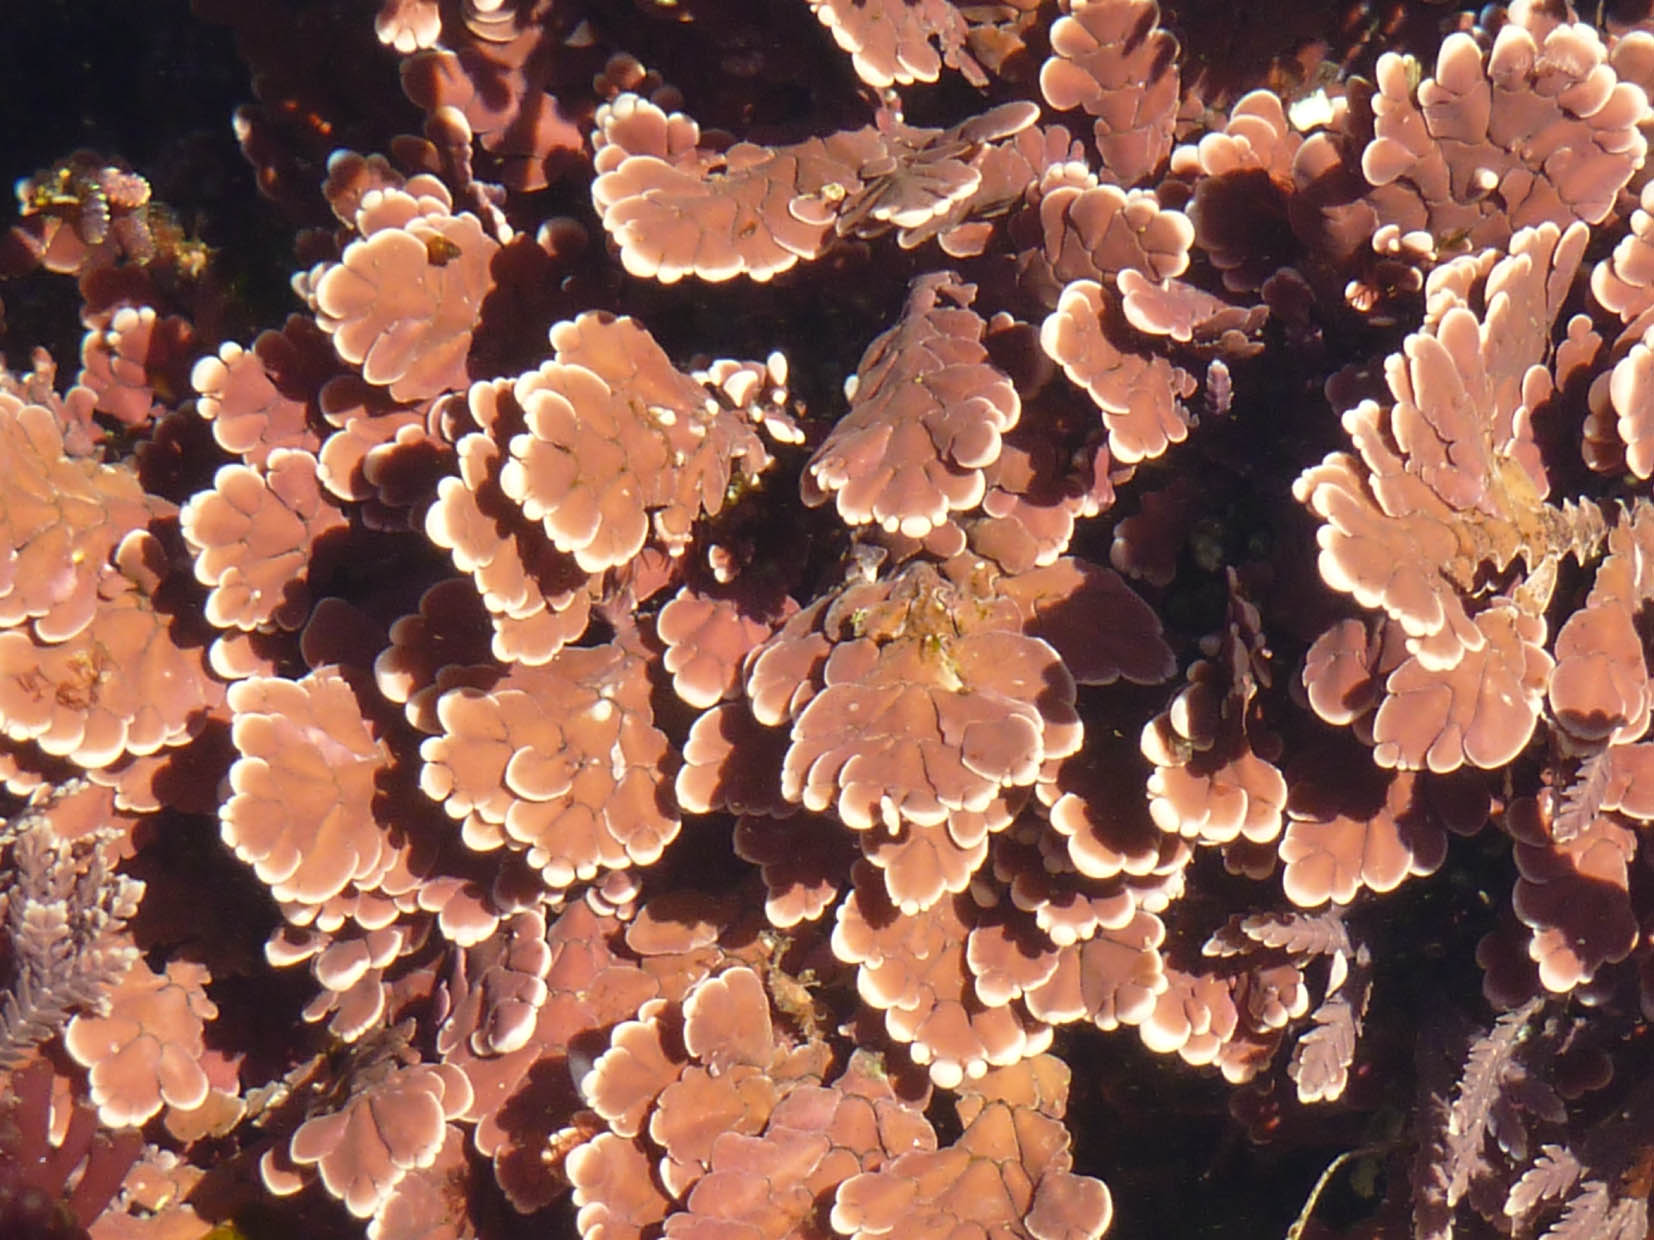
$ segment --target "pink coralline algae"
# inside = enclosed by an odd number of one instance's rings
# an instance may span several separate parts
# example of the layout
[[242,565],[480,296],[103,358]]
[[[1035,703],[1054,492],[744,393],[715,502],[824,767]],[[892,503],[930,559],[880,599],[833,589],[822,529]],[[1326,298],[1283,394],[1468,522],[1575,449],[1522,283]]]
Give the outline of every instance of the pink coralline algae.
[[[386,0],[363,6],[165,3],[148,20],[203,51],[179,82],[244,83],[218,145],[154,108],[136,48],[27,44],[53,6],[21,25],[24,57],[95,70],[62,148],[27,156],[0,268],[0,1234],[25,1240],[500,1240],[558,1235],[591,1240],[1097,1240],[1101,1237],[1642,1237],[1654,1178],[1654,901],[1645,842],[1654,822],[1654,181],[1654,20],[1645,4],[1284,3],[1260,20],[1172,0],[635,0]],[[107,97],[129,109],[95,150],[92,112]]]

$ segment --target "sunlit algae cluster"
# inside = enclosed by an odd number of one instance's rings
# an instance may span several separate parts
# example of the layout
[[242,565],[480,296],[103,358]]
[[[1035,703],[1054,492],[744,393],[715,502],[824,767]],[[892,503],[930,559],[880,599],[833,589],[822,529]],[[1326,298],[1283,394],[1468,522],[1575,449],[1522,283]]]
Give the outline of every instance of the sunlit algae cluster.
[[75,149],[23,181],[0,256],[7,306],[78,288],[79,359],[8,329],[0,395],[0,1234],[125,1240],[538,1238],[1072,1240],[1104,1236],[1643,1238],[1654,1171],[1654,875],[1638,854],[1654,817],[1654,504],[1653,21],[1640,11],[1519,2],[1466,14],[1424,0],[1158,7],[1152,0],[471,0],[195,2],[246,71],[233,131],[292,289],[256,295],[183,188],[166,193],[119,150]]

